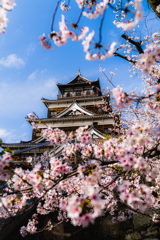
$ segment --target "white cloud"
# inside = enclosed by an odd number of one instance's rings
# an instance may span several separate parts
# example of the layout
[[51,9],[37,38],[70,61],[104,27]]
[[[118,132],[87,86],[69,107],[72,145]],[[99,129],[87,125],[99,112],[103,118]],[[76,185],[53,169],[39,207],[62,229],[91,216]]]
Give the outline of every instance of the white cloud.
[[16,54],[12,54],[10,55],[6,58],[4,58],[0,59],[0,65],[7,67],[13,67],[17,68],[21,67],[25,65],[25,62],[22,60],[24,59],[18,58]]
[[47,69],[42,69],[44,70],[41,70],[40,74],[45,74],[43,73],[47,72]]
[[29,55],[35,51],[36,45],[32,43],[28,46],[27,51],[28,56]]
[[6,129],[0,129],[0,139],[4,140],[2,139],[5,138],[11,134],[9,131],[8,133]]
[[29,81],[30,80],[34,80],[36,77],[38,71],[39,70],[35,71],[28,76]]
[[56,84],[57,80],[56,78],[41,76],[37,74],[35,79],[31,81],[27,79],[24,81],[20,81],[15,78],[2,80],[0,83],[0,101],[6,104],[0,104],[0,111],[1,115],[0,122],[0,138],[2,138],[3,142],[8,143],[18,142],[22,140],[26,141],[32,139],[32,128],[29,123],[24,120],[27,114],[33,111],[40,117],[47,117],[47,109],[45,105],[41,101],[42,97],[50,99],[56,99],[56,94],[57,96],[58,90]]
[[[40,78],[36,76],[36,78],[31,81],[21,81],[21,82],[14,80],[16,81],[10,80],[4,80],[4,81],[0,83],[0,102],[5,102],[5,104],[0,104],[0,112],[3,117],[7,118],[12,115],[12,120],[16,119],[16,115],[21,116],[24,120],[24,118],[29,112],[34,111],[40,111],[45,108],[41,101],[42,97],[46,98],[55,99],[58,91],[56,84],[57,80],[53,78],[45,79],[47,78]],[[0,121],[2,121],[1,117]]]
[[55,87],[55,79],[49,79],[47,82],[46,80],[45,87],[50,88],[51,87]]
[[20,142],[23,138],[23,141],[27,141],[29,139],[29,135],[31,135],[27,132],[24,132],[21,134],[20,135],[16,134],[16,133],[18,129],[11,130],[10,132],[5,129],[0,129],[0,139],[2,139],[2,142],[5,143],[13,143]]
[[7,131],[6,129],[2,129],[1,127],[0,132],[0,140],[1,138],[3,143],[7,142],[5,143],[15,142],[17,136],[14,134],[13,134],[15,130]]

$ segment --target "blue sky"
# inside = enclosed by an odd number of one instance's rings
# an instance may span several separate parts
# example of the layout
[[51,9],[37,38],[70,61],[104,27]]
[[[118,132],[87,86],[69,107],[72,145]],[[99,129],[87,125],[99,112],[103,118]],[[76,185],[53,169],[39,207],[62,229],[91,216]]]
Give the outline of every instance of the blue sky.
[[[0,35],[0,136],[4,142],[17,142],[21,140],[30,140],[32,135],[32,128],[25,120],[25,116],[34,110],[40,118],[46,117],[47,113],[47,109],[41,101],[42,97],[50,99],[56,99],[58,91],[56,84],[57,82],[64,83],[68,82],[76,76],[79,68],[81,70],[81,74],[90,80],[94,80],[100,78],[101,87],[105,87],[110,86],[103,76],[99,71],[99,65],[106,70],[106,74],[110,76],[110,71],[114,71],[116,74],[113,79],[115,85],[124,85],[124,90],[129,91],[137,87],[141,91],[141,84],[138,78],[133,80],[130,76],[131,74],[128,70],[128,63],[124,60],[114,57],[107,59],[102,62],[98,61],[92,62],[85,60],[85,54],[81,42],[73,42],[69,40],[66,45],[60,48],[55,46],[53,50],[47,51],[40,46],[38,37],[44,33],[49,35],[52,15],[56,1],[28,0],[16,0],[17,5],[7,16],[9,20],[6,30],[6,34]],[[120,35],[122,31],[116,28],[111,22],[115,19],[111,10],[108,10],[105,19],[105,24],[103,30],[103,44],[110,45],[113,41],[120,42]],[[75,2],[70,10],[65,14],[68,21],[76,21],[79,10]],[[79,23],[84,26],[89,24],[90,31],[94,29],[98,32],[98,20],[91,21],[85,18]],[[58,30],[58,22],[61,18],[61,12],[59,11],[55,20],[55,30]],[[150,28],[156,22],[152,21],[147,21]],[[154,14],[150,13],[150,18],[154,18]],[[143,20],[139,26],[144,26]],[[145,6],[144,13],[148,11]]]

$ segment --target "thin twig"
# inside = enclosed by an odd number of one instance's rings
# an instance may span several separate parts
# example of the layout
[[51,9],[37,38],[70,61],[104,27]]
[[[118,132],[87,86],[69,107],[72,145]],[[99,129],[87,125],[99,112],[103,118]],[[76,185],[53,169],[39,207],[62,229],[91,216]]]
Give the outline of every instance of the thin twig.
[[84,7],[84,1],[83,4],[81,11],[75,24],[73,25],[77,26],[80,19],[82,15]]
[[102,16],[99,29],[99,40],[98,44],[100,44],[102,39],[102,30],[103,22],[105,15],[106,9],[105,9]]
[[53,32],[53,26],[56,13],[58,6],[61,0],[58,0],[56,6],[52,17],[51,28],[51,32]]
[[114,55],[122,58],[128,61],[129,62],[133,63],[134,64],[137,62],[131,59],[129,59],[125,56],[116,52],[114,52]]

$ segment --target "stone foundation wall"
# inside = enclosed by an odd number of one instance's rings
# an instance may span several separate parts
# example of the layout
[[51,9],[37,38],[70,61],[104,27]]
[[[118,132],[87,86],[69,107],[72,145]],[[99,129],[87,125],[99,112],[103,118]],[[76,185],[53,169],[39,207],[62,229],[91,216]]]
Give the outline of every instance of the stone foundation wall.
[[[9,240],[13,239],[20,240],[22,239],[27,240],[68,240],[66,239],[73,240],[142,240],[140,239],[147,240],[160,240],[160,223],[153,223],[150,217],[147,217],[143,215],[134,215],[133,219],[128,220],[123,222],[112,223],[111,219],[114,217],[109,214],[103,217],[96,219],[95,224],[83,229],[80,227],[74,227],[70,222],[62,223],[60,224],[50,231],[46,231],[38,233],[39,234],[28,235],[24,238],[21,236],[19,231],[21,226],[27,225],[28,219],[34,213],[32,213],[21,216],[18,220],[10,221],[10,219],[2,220],[0,222],[0,227],[7,223],[7,227],[0,230],[0,240]],[[52,213],[47,216],[40,216],[39,219],[40,225],[43,226],[50,218],[55,226],[57,222],[57,213]],[[153,213],[153,211],[149,211],[149,213]]]

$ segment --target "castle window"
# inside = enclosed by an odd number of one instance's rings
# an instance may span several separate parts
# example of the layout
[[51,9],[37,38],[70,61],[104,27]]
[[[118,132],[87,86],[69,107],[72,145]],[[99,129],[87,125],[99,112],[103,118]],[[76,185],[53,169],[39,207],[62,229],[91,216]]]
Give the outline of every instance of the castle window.
[[67,95],[67,97],[70,97],[70,92],[68,92]]
[[88,89],[86,92],[86,95],[90,95],[90,91]]
[[81,92],[79,91],[77,91],[76,94],[76,96],[81,96]]
[[51,116],[56,116],[57,114],[57,112],[55,111],[51,111]]
[[41,133],[36,133],[36,136],[39,137],[43,134]]
[[108,133],[109,135],[110,131],[108,128],[104,128],[104,133],[108,134],[106,133]]

